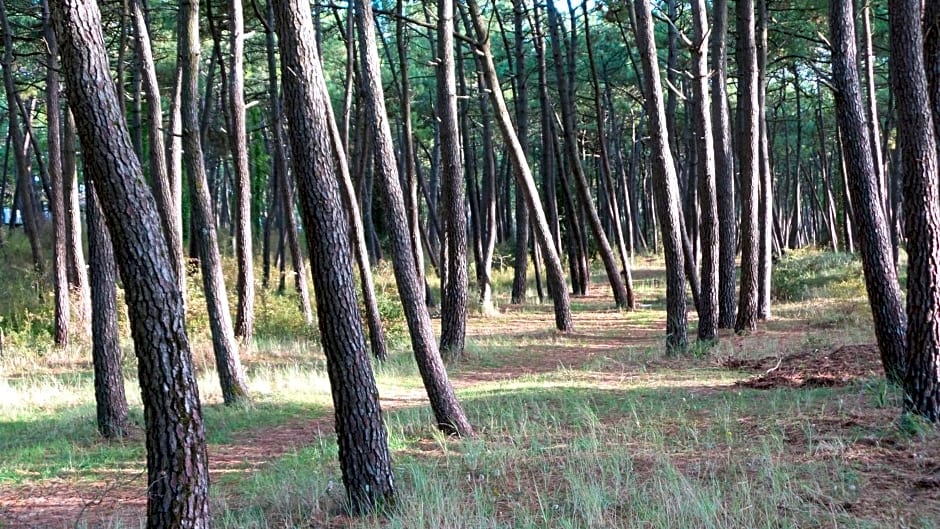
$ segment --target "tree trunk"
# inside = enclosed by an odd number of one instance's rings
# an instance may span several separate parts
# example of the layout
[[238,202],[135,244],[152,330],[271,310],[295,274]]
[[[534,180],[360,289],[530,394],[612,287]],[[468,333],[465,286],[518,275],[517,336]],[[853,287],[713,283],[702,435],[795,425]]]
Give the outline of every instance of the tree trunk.
[[26,139],[20,127],[19,108],[17,104],[17,95],[12,73],[13,67],[13,37],[7,17],[4,0],[0,0],[0,29],[3,35],[4,48],[3,65],[3,78],[7,99],[7,107],[9,123],[9,130],[14,148],[14,157],[17,174],[17,185],[19,200],[19,208],[22,215],[24,227],[30,244],[34,270],[41,275],[44,270],[44,260],[39,233],[39,227],[32,189],[33,181],[29,170],[30,166],[26,148]]
[[192,204],[192,220],[202,273],[214,353],[224,401],[228,404],[233,404],[247,397],[248,392],[233,330],[213,219],[209,186],[204,165],[199,129],[198,100],[198,69],[200,52],[198,20],[199,0],[185,0],[180,4],[178,34],[179,39],[178,58],[180,63],[182,78],[181,103],[184,155]]
[[[525,5],[522,0],[513,0],[514,47],[515,57],[515,71],[513,77],[513,84],[515,88],[514,101],[517,133],[524,153],[528,156],[529,147],[528,134],[528,85],[525,70],[525,36],[523,32],[523,20]],[[516,235],[514,253],[514,276],[511,294],[511,302],[515,304],[524,303],[527,284],[527,267],[528,263],[527,254],[529,243],[529,217],[524,194],[517,190],[515,197]]]
[[736,7],[738,40],[737,59],[739,76],[738,119],[738,156],[740,167],[741,197],[741,283],[735,332],[755,330],[758,314],[758,277],[759,255],[758,228],[758,208],[760,185],[759,158],[759,115],[757,62],[755,34],[754,0],[739,0]]
[[98,430],[104,438],[124,438],[129,432],[128,407],[125,394],[117,310],[116,289],[117,280],[111,240],[94,189],[90,185],[86,190],[86,210],[90,257],[93,264],[90,270],[92,307],[92,354]]
[[438,82],[437,107],[440,123],[441,163],[443,184],[442,201],[442,212],[447,259],[440,264],[446,271],[441,291],[441,342],[440,349],[443,355],[452,358],[459,358],[463,353],[466,329],[468,292],[467,287],[467,266],[466,257],[467,243],[463,185],[463,162],[459,137],[456,83],[453,64],[453,0],[438,0]]
[[730,328],[734,326],[736,309],[735,288],[735,264],[737,228],[735,207],[734,164],[732,153],[730,124],[727,89],[727,61],[728,9],[727,0],[714,0],[713,5],[712,59],[711,66],[715,74],[712,78],[712,119],[715,138],[715,155],[716,183],[719,238],[719,328]]
[[695,166],[698,172],[699,200],[701,212],[700,228],[701,246],[701,287],[698,310],[699,314],[698,339],[703,340],[713,340],[717,336],[719,308],[718,303],[718,253],[719,246],[717,216],[717,203],[715,177],[715,152],[712,131],[712,122],[708,98],[707,25],[707,14],[704,0],[693,0],[691,6],[694,31],[692,54],[692,81],[695,133],[697,143],[696,152],[697,158]]
[[142,171],[133,150],[109,70],[97,4],[67,0],[52,4],[65,82],[75,113],[87,174],[95,176],[93,183],[113,238],[116,260],[121,269],[138,366],[147,433],[148,505],[147,528],[209,528],[211,524],[208,501],[208,468],[202,415],[188,340],[185,332],[183,300],[172,268],[153,197],[143,179]]
[[[393,253],[393,266],[403,306],[409,326],[415,357],[439,427],[445,433],[472,437],[473,431],[449,381],[440,353],[436,348],[429,314],[424,299],[424,288],[418,279],[407,221],[405,203],[395,159],[390,126],[384,102],[384,96],[371,4],[364,0],[356,0],[355,6],[363,77],[361,83],[374,136],[376,171],[384,187],[388,229]],[[452,43],[452,39],[439,32],[439,42]],[[452,15],[446,19],[452,31]],[[441,20],[445,19],[446,11],[442,12]]]
[[605,129],[606,113],[601,101],[601,93],[591,36],[587,3],[583,3],[585,31],[585,41],[588,54],[588,61],[593,91],[593,99],[597,122],[597,142],[599,150],[600,173],[599,177],[603,182],[609,206],[613,231],[617,243],[621,266],[620,273],[627,295],[625,308],[632,310],[636,308],[636,303],[629,257],[627,255],[627,247],[624,237],[619,209],[614,186],[610,156],[608,150],[608,140]]
[[326,113],[327,107],[320,61],[316,49],[310,10],[308,4],[286,0],[274,2],[281,55],[283,92],[287,119],[290,124],[293,172],[298,185],[316,292],[318,320],[332,390],[340,464],[351,509],[358,514],[372,512],[395,497],[388,443],[373,374],[369,363],[355,294],[346,220],[340,207],[339,191],[333,167],[334,155]]
[[921,24],[922,4],[919,0],[888,0],[892,78],[898,113],[898,147],[900,151],[900,178],[903,183],[905,220],[908,256],[907,329],[908,360],[904,382],[904,409],[935,423],[940,422],[940,321],[936,316],[940,308],[940,290],[936,286],[940,271],[940,217],[937,150],[924,55],[936,56],[937,50],[932,47],[925,50]]
[[899,383],[904,375],[906,318],[902,306],[901,295],[893,262],[886,219],[878,199],[880,194],[861,95],[861,85],[857,68],[857,57],[854,18],[851,3],[831,2],[830,7],[830,26],[833,51],[833,81],[835,88],[836,115],[841,133],[845,164],[862,260],[867,290],[883,365],[888,380]]
[[669,145],[668,129],[658,62],[650,0],[636,0],[635,9],[637,45],[643,67],[644,89],[652,155],[653,180],[654,192],[661,225],[667,277],[666,293],[667,313],[666,344],[669,351],[675,353],[684,351],[687,346],[687,307],[685,293],[685,277],[682,241],[682,230],[679,204],[680,196],[678,182]]
[[67,245],[69,268],[69,281],[70,287],[78,301],[72,305],[78,328],[87,336],[91,336],[91,303],[86,263],[82,246],[82,231],[76,165],[77,142],[74,119],[70,108],[66,107],[63,128],[62,150],[63,194],[66,201],[65,206]]
[[230,49],[231,59],[229,89],[231,128],[228,132],[235,172],[235,218],[236,258],[238,271],[236,288],[238,300],[235,325],[235,336],[247,343],[252,338],[254,324],[254,254],[252,248],[251,180],[248,159],[244,86],[244,17],[242,7],[242,0],[230,0],[229,5]]
[[517,191],[523,192],[531,215],[535,224],[535,237],[542,250],[546,262],[548,286],[553,296],[556,328],[563,332],[570,332],[573,328],[568,291],[561,263],[542,206],[532,173],[511,121],[510,115],[501,91],[486,30],[476,0],[468,0],[467,3],[478,44],[478,52],[482,54],[484,66],[484,74],[489,92],[490,99],[513,166],[513,173],[516,177]]
[[52,192],[49,198],[53,224],[54,342],[57,347],[65,347],[69,340],[70,304],[67,262],[65,203],[66,197],[64,192],[61,139],[61,115],[58,54],[57,44],[47,1],[43,1],[44,35],[48,52],[47,58],[46,97],[48,168]]
[[771,291],[773,247],[773,173],[771,165],[770,141],[768,134],[766,113],[767,85],[766,77],[767,61],[768,0],[757,0],[757,73],[758,77],[759,163],[760,183],[758,213],[758,237],[759,241],[758,274],[758,318],[764,320],[771,318]]
[[[629,300],[630,296],[625,286],[608,240],[605,234],[578,154],[574,94],[574,76],[568,75],[567,86],[560,86],[559,91],[562,114],[562,128],[565,152],[568,160],[569,168],[573,175],[579,203],[586,211],[591,232],[596,243],[602,260],[618,307],[623,308],[630,306]],[[549,26],[552,37],[555,68],[559,79],[565,79],[562,67],[558,14],[555,6],[550,4],[547,8],[549,17]]]

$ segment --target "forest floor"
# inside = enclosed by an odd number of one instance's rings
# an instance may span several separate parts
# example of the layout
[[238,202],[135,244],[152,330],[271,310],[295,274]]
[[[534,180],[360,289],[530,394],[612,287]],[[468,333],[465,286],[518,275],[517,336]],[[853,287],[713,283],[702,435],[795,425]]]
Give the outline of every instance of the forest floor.
[[[498,314],[469,319],[467,354],[449,372],[479,436],[473,439],[449,439],[435,431],[420,380],[401,341],[389,362],[375,367],[395,464],[400,499],[383,514],[356,520],[343,515],[343,494],[335,452],[328,386],[315,344],[263,344],[245,354],[254,402],[236,409],[222,407],[210,368],[200,377],[209,443],[213,512],[216,527],[400,527],[404,528],[643,527],[933,527],[940,523],[940,437],[931,429],[900,419],[899,391],[884,384],[866,301],[851,277],[825,279],[798,300],[777,302],[774,317],[745,337],[723,331],[716,346],[694,346],[688,355],[664,357],[663,272],[654,261],[640,260],[634,274],[641,307],[632,313],[616,310],[603,277],[595,277],[590,296],[573,298],[575,331],[565,335],[554,332],[551,304],[501,305]],[[0,370],[0,401],[15,399],[14,410],[0,418],[0,528],[141,527],[146,503],[143,439],[139,428],[127,440],[107,442],[94,435],[94,409],[87,363],[75,356],[47,357],[43,370]],[[139,406],[130,366],[127,395]],[[212,353],[201,347],[199,362],[208,367]]]

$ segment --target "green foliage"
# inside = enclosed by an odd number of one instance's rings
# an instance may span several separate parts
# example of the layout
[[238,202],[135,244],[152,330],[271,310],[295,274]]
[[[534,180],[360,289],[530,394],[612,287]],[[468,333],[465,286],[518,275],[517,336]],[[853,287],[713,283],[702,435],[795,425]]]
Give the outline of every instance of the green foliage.
[[814,249],[804,249],[790,252],[777,262],[773,268],[772,295],[777,301],[800,301],[828,297],[848,298],[864,296],[865,292],[861,262],[853,254],[827,252]]

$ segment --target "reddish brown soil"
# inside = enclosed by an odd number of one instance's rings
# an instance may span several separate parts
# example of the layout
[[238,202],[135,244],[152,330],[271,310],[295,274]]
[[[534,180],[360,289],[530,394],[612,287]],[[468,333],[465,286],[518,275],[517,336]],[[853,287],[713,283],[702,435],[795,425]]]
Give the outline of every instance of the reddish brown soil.
[[759,375],[737,382],[738,386],[760,389],[769,389],[781,387],[801,388],[814,387],[841,387],[861,379],[867,379],[880,375],[880,358],[877,346],[869,344],[862,345],[845,345],[832,349],[803,351],[778,357],[767,357],[755,360],[742,360],[731,358],[723,362],[724,366],[733,369],[759,371]]

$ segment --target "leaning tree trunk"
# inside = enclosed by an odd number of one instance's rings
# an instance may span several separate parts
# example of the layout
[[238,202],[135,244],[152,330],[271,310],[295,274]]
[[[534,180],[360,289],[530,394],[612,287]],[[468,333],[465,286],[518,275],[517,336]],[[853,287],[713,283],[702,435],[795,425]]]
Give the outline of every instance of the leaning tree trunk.
[[[361,82],[375,146],[375,170],[385,189],[384,199],[393,254],[393,266],[412,341],[415,357],[439,427],[445,433],[472,437],[473,430],[455,394],[434,339],[430,318],[424,299],[424,286],[419,282],[408,226],[404,197],[396,164],[390,126],[384,102],[384,95],[371,5],[368,1],[356,0],[355,7],[363,75]],[[439,42],[453,42],[439,32]],[[448,24],[452,24],[452,17],[441,16]],[[446,68],[448,64],[444,60],[439,67]],[[442,8],[441,15],[447,14]]]
[[233,404],[247,397],[248,391],[239,357],[238,346],[235,340],[221,265],[209,188],[205,170],[199,129],[198,100],[198,69],[200,53],[199,30],[198,26],[199,0],[185,0],[180,4],[179,19],[179,37],[178,59],[180,63],[182,79],[181,103],[184,157],[189,183],[190,196],[192,203],[192,224],[202,272],[204,289],[216,363],[225,404]]
[[170,261],[155,204],[132,146],[110,74],[97,4],[78,0],[52,1],[56,33],[59,40],[63,75],[78,127],[87,175],[91,176],[112,236],[116,259],[121,269],[138,366],[146,428],[148,484],[147,527],[153,529],[173,528],[208,529],[211,525],[208,500],[209,481],[204,427],[188,339],[185,332],[183,299]]
[[738,120],[739,125],[737,146],[739,155],[741,191],[741,282],[735,330],[739,332],[755,329],[758,315],[758,275],[759,255],[758,232],[758,206],[760,186],[759,171],[759,119],[757,63],[755,33],[754,0],[739,0],[736,7],[737,13],[738,45],[736,54],[739,75]]
[[841,132],[843,158],[853,210],[868,295],[873,317],[875,334],[881,353],[882,364],[888,380],[899,384],[903,380],[906,354],[905,345],[906,318],[894,265],[886,218],[880,200],[879,183],[877,177],[861,94],[861,85],[857,68],[857,50],[853,10],[850,2],[830,2],[830,23],[833,65],[833,79],[837,121]]
[[[940,193],[937,177],[938,167],[937,148],[924,60],[924,39],[921,25],[922,3],[918,0],[889,0],[890,53],[894,93],[897,100],[898,134],[901,179],[903,183],[908,259],[907,327],[908,362],[904,379],[904,410],[917,414],[934,423],[940,422],[940,320],[936,317],[940,308],[940,290],[936,286],[940,271]],[[928,49],[930,55],[938,50]]]
[[141,62],[142,82],[146,97],[148,113],[149,164],[151,184],[161,218],[164,233],[170,248],[170,254],[174,269],[179,274],[185,274],[185,269],[182,254],[181,228],[176,225],[181,222],[173,202],[173,191],[168,174],[165,145],[163,134],[161,97],[149,34],[141,0],[132,0],[131,7],[135,23],[135,30],[137,41],[137,54]]
[[653,183],[657,209],[660,217],[667,274],[667,314],[666,345],[669,352],[681,352],[687,348],[687,310],[683,253],[681,236],[680,199],[679,187],[669,143],[668,129],[658,62],[650,0],[636,0],[635,9],[637,45],[643,67],[644,89],[652,154]]
[[468,0],[467,4],[477,43],[477,50],[483,56],[484,73],[492,106],[512,164],[518,192],[523,192],[534,223],[536,240],[541,247],[546,262],[548,286],[553,298],[556,328],[563,332],[570,332],[573,328],[570,305],[570,299],[561,262],[552,237],[532,174],[523,149],[512,123],[501,89],[488,39],[488,35],[476,0]]
[[285,116],[290,124],[293,172],[298,186],[314,280],[319,326],[333,397],[336,434],[343,480],[352,510],[357,513],[370,513],[394,498],[394,485],[386,430],[384,426],[374,376],[370,366],[355,293],[346,219],[340,206],[339,190],[334,171],[334,154],[326,115],[327,103],[322,87],[324,83],[309,5],[291,0],[274,1],[281,58]]
[[727,51],[728,11],[727,0],[715,0],[713,4],[712,58],[711,65],[715,74],[712,78],[712,98],[711,102],[713,129],[715,137],[715,157],[717,202],[719,233],[719,328],[733,328],[735,321],[736,304],[735,293],[735,260],[737,240],[737,229],[735,207],[734,169],[731,142],[731,132],[727,88]]
[[98,430],[104,438],[120,438],[129,434],[128,407],[124,387],[116,295],[117,280],[111,239],[94,189],[90,185],[86,190],[86,215],[88,227],[89,256],[91,260],[90,275],[92,311],[92,354]]
[[715,156],[714,142],[712,132],[712,117],[709,109],[707,53],[707,14],[704,0],[693,0],[691,5],[694,31],[692,54],[693,79],[692,84],[695,116],[693,120],[696,128],[696,161],[697,179],[699,188],[701,253],[701,277],[699,301],[699,316],[698,339],[703,340],[714,340],[717,335],[719,310],[718,303],[718,275],[719,241],[718,237]]
[[[578,153],[574,93],[573,87],[574,81],[573,76],[569,76],[567,86],[560,86],[559,90],[562,115],[562,131],[564,135],[563,142],[569,165],[569,169],[572,173],[579,203],[587,215],[591,232],[597,245],[618,307],[625,308],[630,307],[630,298],[613,255],[612,249],[603,229]],[[549,26],[556,72],[562,77],[561,42],[557,9],[551,4],[547,7],[549,18]]]
[[[34,270],[41,274],[44,270],[44,261],[39,232],[39,228],[33,196],[33,180],[29,170],[30,165],[26,149],[26,139],[20,127],[19,108],[17,101],[17,95],[12,73],[14,60],[13,53],[13,37],[7,17],[4,0],[0,0],[0,29],[3,35],[4,48],[3,63],[3,79],[7,100],[7,111],[9,123],[9,131],[14,148],[14,157],[17,176],[17,186],[19,199],[19,207],[23,220],[24,227],[30,244]],[[11,217],[16,213],[15,202]]]

